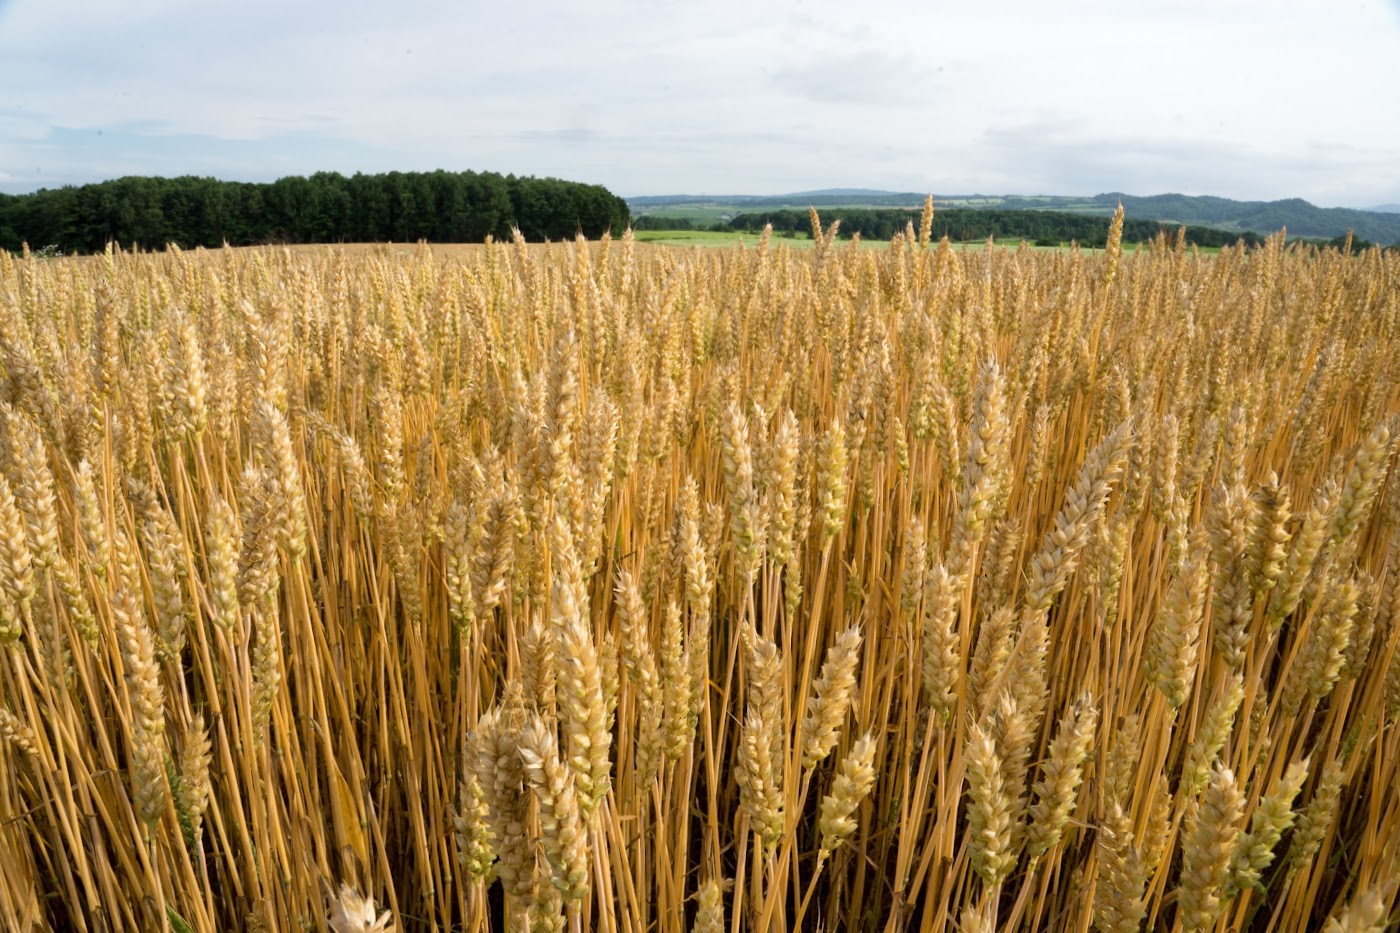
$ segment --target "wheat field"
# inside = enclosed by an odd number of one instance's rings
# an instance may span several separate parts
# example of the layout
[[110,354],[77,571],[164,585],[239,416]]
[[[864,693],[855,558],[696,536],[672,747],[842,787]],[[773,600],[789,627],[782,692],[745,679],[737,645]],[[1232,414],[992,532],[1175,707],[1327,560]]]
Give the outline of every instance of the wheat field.
[[1400,467],[1400,256],[1284,243],[1201,256],[1166,237],[1135,251],[960,250],[928,240],[928,218],[882,250],[840,245],[814,215],[816,247],[676,251],[633,243],[493,244],[467,252],[262,249],[0,259],[0,916],[9,930],[629,931],[1383,930],[1395,910],[1400,857]]

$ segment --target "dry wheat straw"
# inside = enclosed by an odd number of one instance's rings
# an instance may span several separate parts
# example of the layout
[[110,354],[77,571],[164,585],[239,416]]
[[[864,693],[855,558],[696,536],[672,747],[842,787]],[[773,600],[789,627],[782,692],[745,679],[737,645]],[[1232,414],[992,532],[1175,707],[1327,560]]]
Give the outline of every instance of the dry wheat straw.
[[765,232],[757,249],[681,252],[635,242],[372,248],[122,251],[82,259],[0,254],[0,794],[0,914],[27,928],[230,929],[654,930],[905,929],[1377,928],[1394,913],[1396,743],[1387,739],[1399,712],[1396,425],[1397,256],[1285,241],[1203,255],[1178,232],[1129,249],[1117,212],[1104,251],[935,245],[931,199],[887,248],[848,248],[813,211],[811,251]]

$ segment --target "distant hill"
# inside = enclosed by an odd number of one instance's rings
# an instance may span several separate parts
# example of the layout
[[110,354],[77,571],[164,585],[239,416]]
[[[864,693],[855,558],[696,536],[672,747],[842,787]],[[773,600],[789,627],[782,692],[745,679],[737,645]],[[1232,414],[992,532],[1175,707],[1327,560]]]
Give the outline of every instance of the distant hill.
[[1328,238],[1343,235],[1350,229],[1358,237],[1385,244],[1400,243],[1400,215],[1340,208],[1321,208],[1301,199],[1290,199],[1268,202],[1244,202],[1212,197],[1192,197],[1175,194],[1141,197],[1117,193],[1097,195],[1094,199],[1104,210],[1111,210],[1121,198],[1128,216],[1191,224],[1209,225],[1228,229],[1272,233],[1285,226],[1291,235]]
[[[1100,215],[1111,214],[1121,199],[1128,217],[1135,219],[1270,234],[1285,227],[1290,235],[1325,239],[1343,235],[1350,229],[1357,237],[1384,244],[1400,244],[1400,205],[1384,205],[1372,211],[1318,207],[1299,198],[1274,201],[1238,201],[1226,198],[1172,194],[1141,196],[1112,192],[1085,197],[1001,195],[934,195],[936,207],[1011,210],[1042,210]],[[924,194],[852,188],[838,188],[771,196],[739,195],[694,195],[652,196],[626,199],[635,216],[675,217],[696,223],[717,222],[747,211],[841,207],[897,208],[918,209],[924,201]]]
[[[802,192],[798,192],[785,196],[790,198],[815,197],[819,198],[840,197],[875,197],[879,198],[892,196],[892,193],[884,190],[860,188],[828,188]],[[912,197],[916,198],[921,202],[924,196],[915,194],[894,194],[893,196],[902,199]]]

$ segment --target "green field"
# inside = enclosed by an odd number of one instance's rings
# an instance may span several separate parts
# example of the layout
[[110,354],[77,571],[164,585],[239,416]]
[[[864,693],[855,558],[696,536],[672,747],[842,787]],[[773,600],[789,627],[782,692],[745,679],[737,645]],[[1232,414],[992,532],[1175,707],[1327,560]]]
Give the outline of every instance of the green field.
[[[1226,198],[1165,194],[1144,197],[1114,192],[1087,196],[1038,195],[934,195],[936,209],[981,209],[1050,211],[1109,218],[1121,201],[1129,219],[1268,235],[1286,228],[1291,238],[1323,240],[1341,236],[1350,230],[1359,238],[1371,242],[1400,245],[1400,219],[1392,213],[1336,208],[1321,208],[1299,199],[1265,202],[1234,201]],[[671,218],[706,227],[741,213],[760,214],[784,210],[804,211],[811,205],[824,214],[834,210],[905,210],[918,214],[925,195],[915,192],[834,189],[772,196],[714,195],[675,195],[628,198],[633,217]]]
[[[761,236],[747,232],[728,232],[701,230],[648,230],[633,232],[637,241],[655,245],[677,247],[730,247],[735,246],[756,247]],[[809,248],[813,242],[808,234],[800,233],[794,238],[774,236],[771,242],[775,244],[782,243],[795,248]],[[890,241],[862,239],[860,245],[864,248],[887,248]],[[1039,251],[1070,250],[1068,243],[1057,247],[1029,245],[1029,248]],[[978,249],[984,245],[983,241],[952,244],[959,249]],[[1021,240],[1006,239],[997,241],[998,245],[1004,248],[1019,248]],[[1219,253],[1219,248],[1200,248],[1201,253]],[[850,240],[838,240],[837,248],[849,245]],[[1101,251],[1082,246],[1082,252],[1092,253]],[[1131,251],[1136,244],[1124,244],[1125,250]]]
[[[705,226],[725,221],[739,214],[780,210],[805,210],[814,203],[811,199],[793,198],[759,198],[699,200],[679,197],[674,202],[662,201],[633,205],[634,217],[647,216],[686,221],[694,225]],[[880,209],[903,208],[915,213],[922,208],[922,197],[891,196],[881,198],[853,198],[834,203],[829,199],[817,199],[816,206],[823,211],[834,209]],[[1089,213],[1102,213],[1102,207],[1087,199],[1067,199],[1044,196],[1013,199],[1021,202],[1018,207],[1033,209],[1058,209]],[[1005,206],[1008,198],[1000,196],[968,196],[936,199],[937,208],[992,208]]]
[[756,246],[760,238],[758,234],[743,232],[720,232],[704,230],[646,230],[633,232],[637,241],[667,246]]
[[[649,230],[633,232],[637,241],[670,247],[731,247],[735,246],[756,247],[761,237],[756,233],[688,230]],[[789,247],[803,249],[810,248],[814,242],[807,233],[800,233],[793,237],[774,235],[770,241],[773,245],[785,244]],[[860,244],[862,248],[888,248],[889,241],[861,239]],[[850,245],[850,240],[838,239],[836,245],[838,249]]]
[[[797,202],[774,204],[765,202],[759,205],[747,205],[741,202],[730,202],[717,201],[713,202],[682,203],[633,208],[634,217],[648,216],[673,220],[685,220],[695,225],[706,226],[727,221],[738,214],[779,210],[790,210],[805,211],[810,205]],[[842,203],[838,208],[851,209],[886,209],[891,206],[854,201],[848,204]],[[920,210],[921,204],[900,205],[912,211]],[[820,210],[839,209],[823,205]],[[966,206],[989,206],[984,204],[970,204]]]
[[668,205],[664,207],[633,210],[633,217],[648,216],[664,217],[669,220],[684,220],[696,225],[705,226],[721,222],[743,211],[732,204],[710,203]]

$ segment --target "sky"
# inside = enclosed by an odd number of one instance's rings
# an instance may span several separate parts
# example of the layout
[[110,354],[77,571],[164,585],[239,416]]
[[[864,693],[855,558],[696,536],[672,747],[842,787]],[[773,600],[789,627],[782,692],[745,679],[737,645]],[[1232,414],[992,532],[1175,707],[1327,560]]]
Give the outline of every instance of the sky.
[[1400,202],[1400,0],[1027,0],[854,3],[799,0],[428,2],[253,0],[0,0],[0,191],[14,193],[131,175],[199,175],[256,182],[325,170],[345,173],[447,169],[542,175],[603,184],[618,194],[775,194],[840,186],[960,194],[1186,193],[1266,200],[1298,196],[1321,205],[1360,207]]

